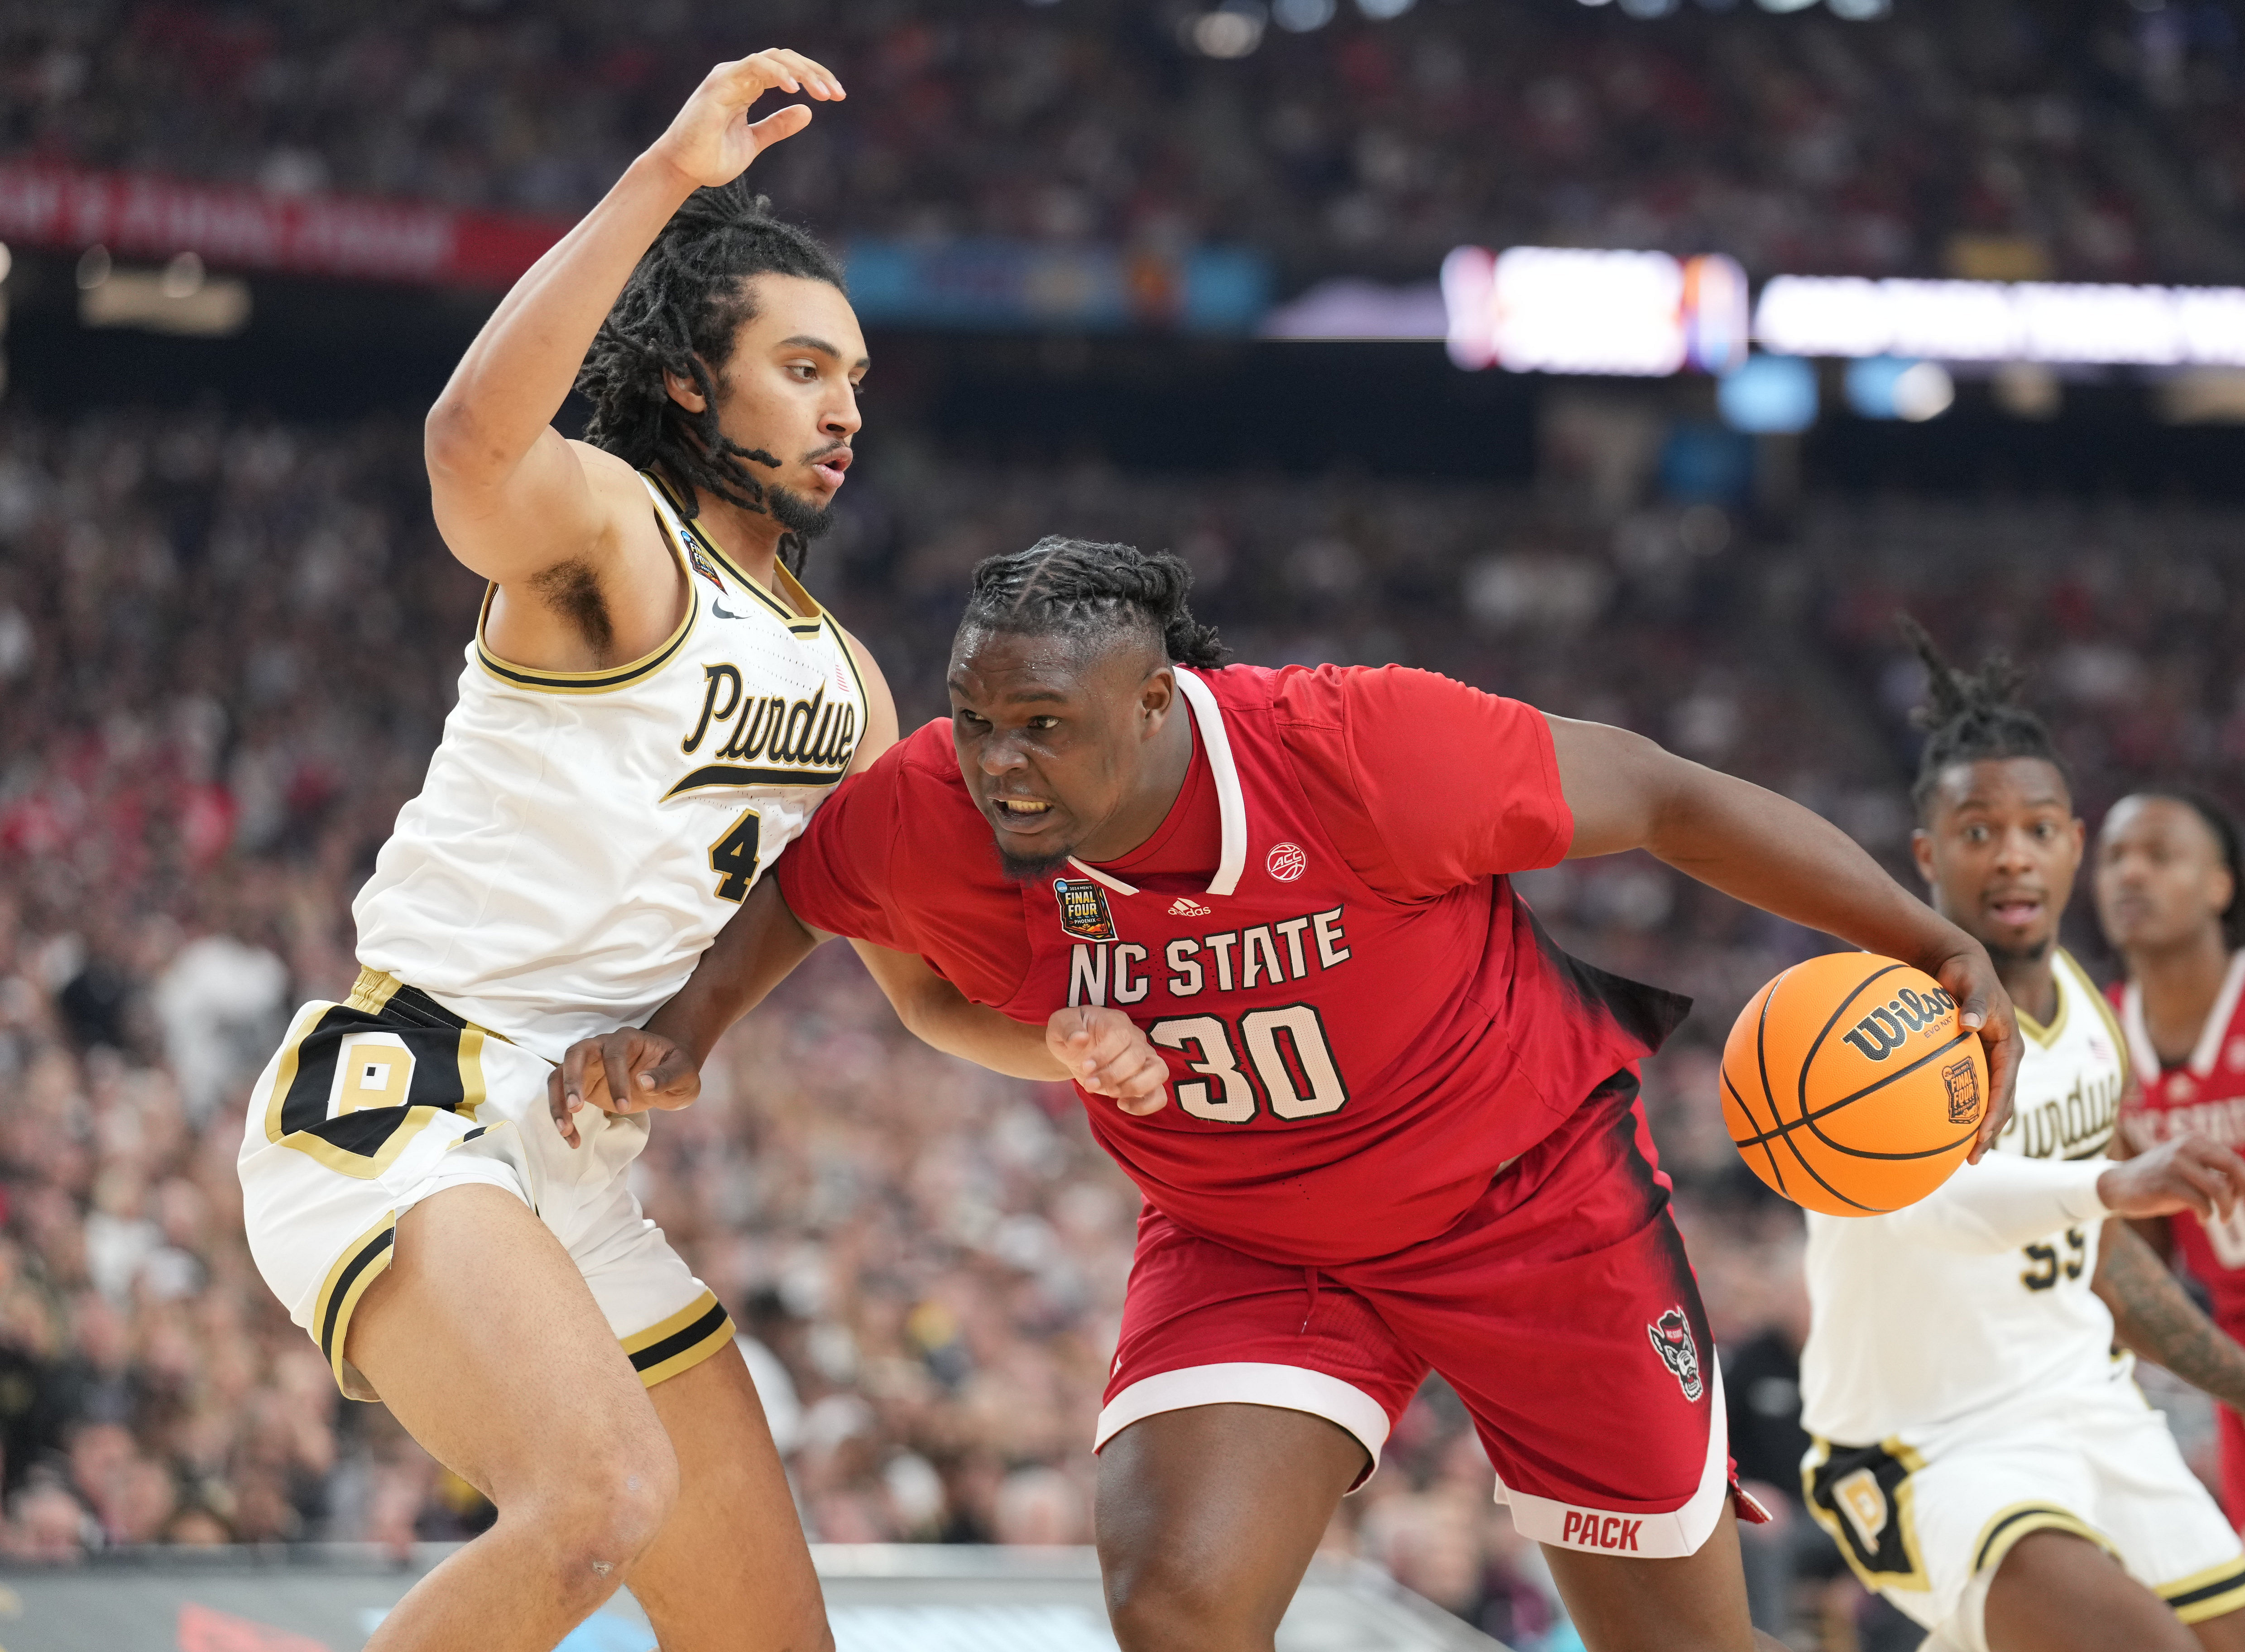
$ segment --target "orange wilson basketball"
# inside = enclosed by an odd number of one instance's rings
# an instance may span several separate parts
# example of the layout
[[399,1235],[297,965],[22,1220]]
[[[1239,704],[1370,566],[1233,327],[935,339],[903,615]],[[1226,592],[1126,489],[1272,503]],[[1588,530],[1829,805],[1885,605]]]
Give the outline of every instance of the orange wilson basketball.
[[1773,1189],[1807,1209],[1843,1217],[1880,1214],[1912,1204],[1941,1186],[1970,1152],[1987,1103],[1987,1072],[1978,1037],[1961,1028],[1957,1003],[1929,975],[1896,960],[1866,953],[1839,953],[1810,959],[1780,974],[1748,1003],[1726,1042],[1721,1074],[1724,1109],[1732,1139],[1749,1167]]

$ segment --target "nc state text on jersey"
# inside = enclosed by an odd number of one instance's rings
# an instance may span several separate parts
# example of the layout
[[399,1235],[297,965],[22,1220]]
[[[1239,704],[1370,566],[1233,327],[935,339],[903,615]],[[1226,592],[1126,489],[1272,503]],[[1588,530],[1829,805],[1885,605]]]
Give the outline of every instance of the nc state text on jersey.
[[[1351,957],[1342,925],[1343,908],[1337,908],[1265,925],[1173,938],[1163,948],[1168,994],[1174,998],[1192,998],[1211,987],[1220,992],[1250,989],[1262,984],[1303,980],[1313,965],[1320,971],[1335,968]],[[1126,942],[1077,943],[1072,948],[1068,1003],[1072,1006],[1136,1003],[1146,999],[1154,978],[1149,970],[1151,955],[1147,946]]]

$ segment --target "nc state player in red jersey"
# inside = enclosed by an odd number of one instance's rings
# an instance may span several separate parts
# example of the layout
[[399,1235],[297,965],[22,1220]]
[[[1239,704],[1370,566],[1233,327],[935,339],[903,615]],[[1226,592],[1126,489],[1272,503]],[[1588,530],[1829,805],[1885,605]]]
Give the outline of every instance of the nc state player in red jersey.
[[1981,946],[1896,886],[1838,830],[1783,799],[1673,757],[1630,732],[1557,718],[1421,671],[1231,668],[1186,608],[1184,565],[1126,547],[1055,539],[979,567],[949,666],[953,717],[923,728],[834,794],[648,1030],[608,1040],[614,1077],[581,1045],[564,1068],[580,1094],[667,1094],[816,927],[919,956],[967,997],[1033,1027],[1074,1005],[1124,1011],[1167,1059],[1167,1092],[1118,1106],[1086,1093],[1093,1129],[1146,1197],[1121,1338],[1101,1419],[1097,1533],[1114,1628],[1125,1652],[1267,1649],[1338,1499],[1371,1472],[1391,1425],[1431,1367],[1470,1408],[1518,1528],[1541,1540],[1584,1640],[1600,1652],[1741,1652],[1753,1642],[1740,1570],[1719,1373],[1701,1304],[1644,1132],[1634,1068],[1685,1013],[1685,1001],[1583,965],[1554,948],[1507,882],[1508,873],[1638,846],[1741,899],[1925,968],[1957,998],[1987,1044],[1999,1128],[2017,1050],[2010,1004]]
[[[2145,792],[2125,798],[2108,812],[2097,845],[2094,888],[2100,923],[2126,964],[2126,982],[2112,990],[2142,1093],[2124,1105],[2123,1129],[2133,1146],[2145,1146],[2186,1131],[2245,1149],[2245,950],[2237,950],[2241,861],[2239,828],[2218,806],[2194,792]],[[2212,1295],[2214,1321],[2230,1336],[2245,1341],[2245,1207],[2209,1225],[2190,1213],[2139,1225],[2167,1244]],[[2233,1524],[2245,1530],[2245,1419],[2226,1406],[2220,1411],[2223,1505]]]

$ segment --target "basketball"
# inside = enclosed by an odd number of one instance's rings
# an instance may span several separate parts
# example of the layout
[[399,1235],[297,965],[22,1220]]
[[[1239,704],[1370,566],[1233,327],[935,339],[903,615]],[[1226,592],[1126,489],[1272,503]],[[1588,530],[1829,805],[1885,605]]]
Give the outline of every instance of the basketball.
[[1853,951],[1814,957],[1778,975],[1746,1005],[1726,1040],[1721,1068],[1722,1102],[1731,1137],[1748,1166],[1774,1190],[1808,1210],[1842,1216],[1873,1215],[1910,1205],[1939,1187],[1971,1151],[1988,1098],[1985,1060],[1977,1036],[1962,1028],[1955,1001],[1925,973],[1891,958]]

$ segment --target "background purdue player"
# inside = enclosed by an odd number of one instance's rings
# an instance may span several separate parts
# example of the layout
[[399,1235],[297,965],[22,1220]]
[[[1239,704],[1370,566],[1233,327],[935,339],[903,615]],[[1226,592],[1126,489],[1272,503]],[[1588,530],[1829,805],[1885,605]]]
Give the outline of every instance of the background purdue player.
[[[2238,949],[2241,860],[2239,828],[2219,806],[2196,792],[2147,791],[2123,799],[2110,810],[2098,836],[2093,886],[2100,924],[2126,968],[2126,983],[2113,993],[2139,1087],[2122,1124],[2128,1140],[2149,1143],[2186,1130],[2234,1146],[2245,1146],[2245,950]],[[2221,1222],[2203,1223],[2189,1212],[2139,1225],[2157,1248],[2174,1254],[2211,1294],[2215,1321],[2233,1338],[2245,1333],[2245,1207]],[[2245,1524],[2245,1424],[2235,1408],[2219,1411],[2222,1500],[2233,1525]]]
[[2000,661],[1971,676],[1952,670],[1911,626],[1930,673],[1929,734],[1913,795],[1920,821],[1913,850],[1936,908],[1986,945],[2014,1002],[2023,1041],[2014,1112],[1991,1153],[1916,1207],[1871,1219],[1808,1218],[1812,1328],[1802,1357],[1803,1422],[1814,1440],[1803,1471],[1811,1506],[1864,1581],[1934,1633],[1929,1648],[1992,1652],[2064,1649],[2245,1647],[2245,1551],[2132,1380],[2125,1344],[2227,1399],[2245,1395],[2245,1352],[2215,1331],[2120,1215],[2232,1209],[2245,1182],[2235,1156],[2185,1135],[2120,1166],[2105,1158],[2127,1078],[2123,1042],[2099,993],[2056,939],[2084,846],[2065,774],[2043,724],[2012,700],[2016,678]]
[[[839,98],[828,72],[793,52],[769,51],[714,69],[663,136],[498,308],[428,419],[427,455],[436,518],[450,548],[492,585],[440,748],[356,907],[363,974],[349,1003],[306,1004],[252,1096],[241,1162],[248,1237],[261,1273],[356,1397],[381,1397],[421,1444],[494,1501],[497,1524],[417,1584],[367,1644],[544,1652],[627,1578],[668,1652],[832,1646],[792,1501],[726,1315],[639,1209],[622,1178],[646,1139],[646,1118],[591,1112],[556,1133],[541,1108],[550,1063],[580,1034],[643,1016],[678,989],[700,952],[844,771],[894,742],[895,714],[878,671],[790,575],[848,468],[865,350],[833,257],[732,182],[757,153],[811,119],[800,105],[749,126],[743,111],[769,88]],[[946,1005],[1005,1048],[1007,1070],[1061,1078],[1040,1035],[971,1008],[912,960],[876,969],[930,1037]],[[549,425],[574,380],[594,405],[587,445]],[[946,1022],[946,1047],[991,1058],[990,1043]],[[1099,1064],[1086,1035],[1071,1076]]]

